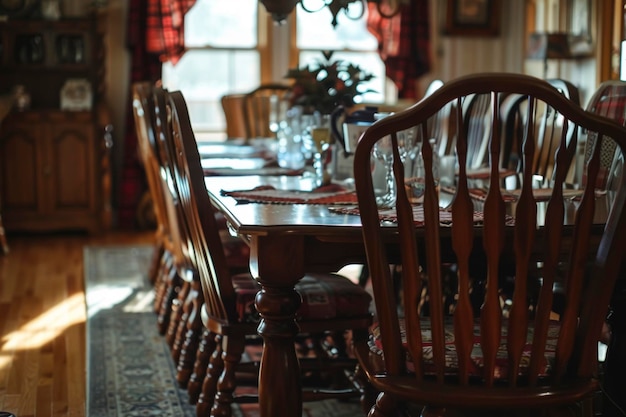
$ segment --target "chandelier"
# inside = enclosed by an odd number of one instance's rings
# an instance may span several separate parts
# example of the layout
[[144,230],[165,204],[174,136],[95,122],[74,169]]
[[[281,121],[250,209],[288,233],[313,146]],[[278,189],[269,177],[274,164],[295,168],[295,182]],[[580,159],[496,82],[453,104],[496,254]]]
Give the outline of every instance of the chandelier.
[[310,13],[322,10],[324,7],[328,7],[332,15],[332,25],[337,26],[337,16],[342,12],[349,18],[355,20],[360,19],[364,15],[369,3],[375,3],[380,14],[384,17],[389,18],[399,13],[402,4],[408,4],[410,0],[259,0],[265,7],[267,11],[271,14],[274,21],[281,23],[285,21],[288,16],[294,9],[299,2],[302,9]]

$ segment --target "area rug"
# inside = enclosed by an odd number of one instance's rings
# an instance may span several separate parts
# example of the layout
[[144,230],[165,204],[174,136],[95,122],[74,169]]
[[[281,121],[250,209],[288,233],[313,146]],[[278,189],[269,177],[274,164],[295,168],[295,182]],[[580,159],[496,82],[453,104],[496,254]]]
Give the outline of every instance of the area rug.
[[[148,266],[154,249],[150,246],[87,246],[84,250],[84,265],[88,321],[87,326],[87,417],[143,416],[196,417],[195,406],[189,404],[186,390],[178,388],[175,377],[176,370],[167,345],[157,330],[156,317],[152,310],[153,293],[147,278]],[[358,402],[351,402],[330,400],[304,404],[303,416],[312,417],[332,416],[341,417],[362,416]],[[233,417],[254,417],[259,415],[257,404],[233,405]]]

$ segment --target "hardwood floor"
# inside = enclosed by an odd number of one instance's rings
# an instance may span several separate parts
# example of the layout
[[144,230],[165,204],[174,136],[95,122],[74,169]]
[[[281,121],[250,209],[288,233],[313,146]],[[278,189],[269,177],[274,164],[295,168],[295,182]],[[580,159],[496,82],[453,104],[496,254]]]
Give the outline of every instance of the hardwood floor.
[[19,417],[31,417],[64,416],[85,417],[86,391],[85,307],[83,272],[83,246],[93,244],[150,243],[153,239],[153,232],[122,233],[116,232],[104,236],[66,235],[8,236],[10,250],[9,255],[0,256],[0,410],[13,413]]

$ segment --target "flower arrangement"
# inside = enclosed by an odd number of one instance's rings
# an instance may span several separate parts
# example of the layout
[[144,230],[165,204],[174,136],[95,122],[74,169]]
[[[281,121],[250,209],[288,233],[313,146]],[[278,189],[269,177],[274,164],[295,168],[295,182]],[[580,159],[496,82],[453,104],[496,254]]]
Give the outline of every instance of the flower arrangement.
[[301,68],[290,69],[284,78],[295,80],[292,86],[291,105],[301,105],[306,112],[318,111],[324,114],[330,114],[339,104],[349,108],[355,104],[355,98],[365,93],[375,91],[362,86],[365,82],[369,81],[375,76],[354,65],[340,60],[330,61],[331,54],[325,53],[326,61],[319,61],[315,64]]

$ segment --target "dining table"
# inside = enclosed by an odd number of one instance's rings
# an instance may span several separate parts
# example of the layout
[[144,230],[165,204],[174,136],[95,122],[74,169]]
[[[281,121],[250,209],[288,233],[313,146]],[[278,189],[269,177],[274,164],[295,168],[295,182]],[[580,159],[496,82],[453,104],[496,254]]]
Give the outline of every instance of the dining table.
[[[259,377],[260,416],[300,416],[302,412],[302,388],[294,342],[299,330],[295,314],[302,300],[294,287],[306,272],[335,272],[347,264],[367,264],[360,219],[354,191],[340,187],[315,189],[314,179],[308,175],[270,176],[248,176],[205,176],[205,183],[212,204],[226,219],[231,234],[245,240],[250,247],[250,271],[262,286],[256,298],[256,307],[262,318],[257,330],[264,342]],[[388,244],[389,262],[399,262],[396,253],[397,231],[391,209],[387,217],[381,216],[383,238]],[[598,195],[596,207],[597,231],[602,230],[607,213],[604,203],[611,195]],[[575,215],[576,197],[566,198],[566,212]],[[453,196],[441,191],[442,206],[446,206]],[[538,201],[538,213],[546,205],[546,201]],[[512,197],[509,210],[513,213],[515,203]],[[442,239],[450,238],[443,227]],[[479,218],[476,227],[481,227]]]

